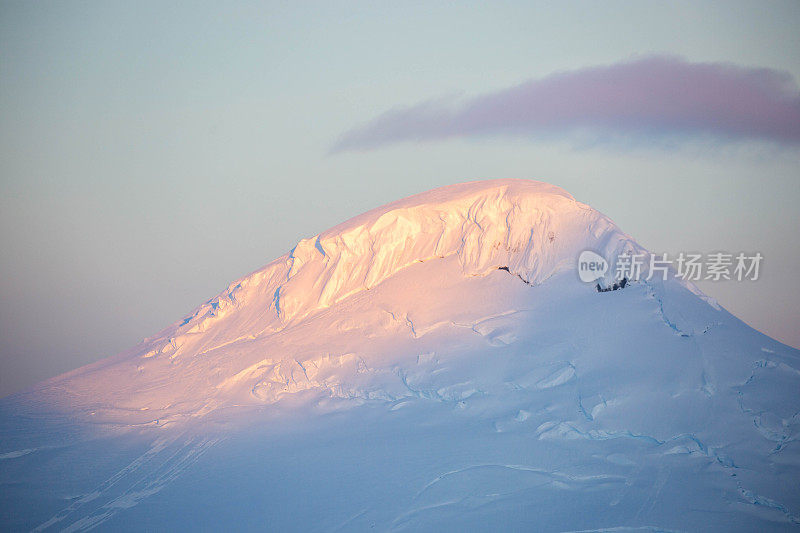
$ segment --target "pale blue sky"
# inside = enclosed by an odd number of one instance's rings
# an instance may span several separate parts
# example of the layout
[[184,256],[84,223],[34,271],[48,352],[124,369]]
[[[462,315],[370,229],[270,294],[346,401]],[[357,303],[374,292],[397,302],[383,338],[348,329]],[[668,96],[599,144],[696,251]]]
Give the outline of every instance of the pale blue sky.
[[800,4],[796,2],[688,2],[470,3],[418,2],[321,3],[7,2],[0,3],[0,302],[0,394],[6,394],[56,374],[121,351],[177,319],[235,279],[284,253],[297,241],[380,204],[444,184],[493,177],[528,177],[555,183],[605,213],[650,250],[761,251],[766,258],[760,282],[705,284],[702,288],[751,325],[789,344],[800,347],[800,237],[800,149],[761,143],[686,142],[582,145],[564,139],[482,138],[392,145],[369,151],[328,154],[340,134],[394,107],[450,95],[475,96],[560,71],[616,62],[647,53],[671,53],[695,62],[718,61],[783,70],[800,80]]

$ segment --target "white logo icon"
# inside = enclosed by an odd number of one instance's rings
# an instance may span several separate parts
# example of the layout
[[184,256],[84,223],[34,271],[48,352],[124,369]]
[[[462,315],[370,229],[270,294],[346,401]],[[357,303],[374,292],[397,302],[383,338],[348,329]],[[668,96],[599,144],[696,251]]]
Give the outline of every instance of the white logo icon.
[[580,253],[578,260],[578,274],[582,282],[590,283],[601,278],[609,269],[608,263],[603,257],[591,250],[586,250]]

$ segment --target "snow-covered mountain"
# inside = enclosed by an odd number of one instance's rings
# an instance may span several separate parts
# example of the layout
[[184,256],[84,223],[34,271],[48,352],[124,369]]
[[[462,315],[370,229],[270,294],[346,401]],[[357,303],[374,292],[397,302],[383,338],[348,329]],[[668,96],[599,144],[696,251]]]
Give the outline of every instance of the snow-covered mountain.
[[[381,530],[780,530],[800,526],[800,353],[747,327],[689,285],[676,279],[633,282],[618,291],[600,292],[579,280],[574,267],[581,251],[591,249],[608,258],[645,251],[608,219],[555,186],[524,180],[495,180],[444,187],[383,206],[297,244],[291,252],[237,281],[179,321],[125,353],[70,372],[0,401],[0,522],[4,529],[241,529],[314,531]],[[613,263],[601,283],[611,284]]]

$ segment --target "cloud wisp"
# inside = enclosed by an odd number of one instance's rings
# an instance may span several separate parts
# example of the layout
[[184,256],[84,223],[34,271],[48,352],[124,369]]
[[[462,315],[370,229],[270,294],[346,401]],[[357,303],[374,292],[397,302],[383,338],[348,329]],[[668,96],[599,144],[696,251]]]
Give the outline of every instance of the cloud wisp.
[[800,145],[800,90],[789,73],[772,69],[742,67],[726,63],[695,63],[671,56],[650,56],[624,62],[557,73],[512,87],[466,99],[440,99],[388,111],[363,126],[345,132],[333,146],[333,152],[371,149],[399,142],[499,135],[545,138],[580,132],[601,140],[605,137],[637,139],[710,137],[722,141],[757,140],[795,146]]

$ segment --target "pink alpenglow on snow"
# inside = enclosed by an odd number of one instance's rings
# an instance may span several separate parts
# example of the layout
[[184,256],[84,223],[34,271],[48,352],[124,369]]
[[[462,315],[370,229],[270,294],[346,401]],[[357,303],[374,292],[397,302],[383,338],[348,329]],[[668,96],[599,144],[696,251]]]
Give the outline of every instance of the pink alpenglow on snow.
[[[646,251],[601,213],[554,186],[527,180],[495,180],[447,186],[382,206],[299,242],[291,251],[237,281],[181,319],[126,352],[46,381],[27,391],[0,400],[0,530],[90,530],[451,531],[712,530],[784,531],[800,522],[800,353],[749,328],[683,280],[642,277],[610,292],[580,278],[575,261],[587,250],[605,258]],[[612,260],[597,283],[608,287],[616,267]]]
[[789,145],[800,144],[800,90],[789,73],[769,68],[750,68],[727,63],[698,63],[671,56],[648,56],[623,62],[559,72],[512,87],[464,99],[438,99],[390,110],[364,125],[344,133],[334,146],[333,151],[364,150],[404,141],[420,141],[489,135],[555,137],[578,133],[583,138],[609,139],[709,138],[722,141],[760,140]]

